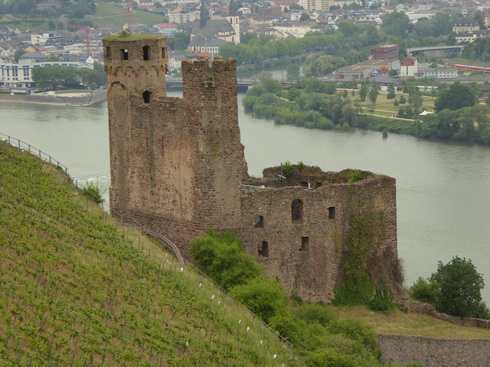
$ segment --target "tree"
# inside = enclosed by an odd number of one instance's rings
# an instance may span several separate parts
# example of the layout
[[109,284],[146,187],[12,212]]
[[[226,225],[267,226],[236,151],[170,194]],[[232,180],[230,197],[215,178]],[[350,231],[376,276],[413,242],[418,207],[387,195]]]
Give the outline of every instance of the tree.
[[393,84],[389,84],[387,88],[387,99],[393,99],[397,96],[396,95],[395,89]]
[[469,86],[460,83],[456,83],[451,85],[450,89],[445,89],[440,92],[435,101],[435,109],[437,113],[445,109],[456,110],[466,107],[474,106],[477,102],[477,96],[475,90]]
[[359,95],[361,102],[364,102],[366,98],[368,92],[368,88],[366,84],[364,83],[363,82],[359,91]]
[[14,55],[14,59],[15,63],[18,63],[19,62],[19,58],[27,52],[23,49],[19,49],[15,51]]
[[188,45],[190,41],[190,33],[186,32],[178,32],[172,37],[168,38],[168,47],[172,50],[179,50],[183,51],[186,50]]
[[484,286],[484,282],[482,274],[478,273],[475,267],[470,260],[462,259],[456,256],[447,264],[438,263],[438,270],[430,276],[429,281],[437,284],[440,289],[436,299],[436,309],[441,312],[447,313],[455,316],[470,317],[489,317],[488,310],[482,301],[481,294],[481,290]]
[[204,272],[225,289],[230,289],[236,285],[243,284],[249,280],[258,276],[261,271],[260,265],[256,263],[252,257],[244,252],[241,245],[240,240],[231,234],[211,232],[207,235],[191,241],[190,248],[191,253],[197,264]]
[[286,78],[289,82],[293,82],[298,80],[300,76],[300,66],[296,64],[289,64],[286,69]]
[[303,12],[300,17],[299,19],[300,23],[302,21],[309,21],[311,19],[309,15],[305,12]]
[[404,12],[400,12],[394,11],[394,12],[384,17],[382,21],[381,27],[388,35],[397,37],[405,39],[409,30],[410,25],[410,21],[408,16]]
[[377,99],[377,97],[379,93],[378,85],[376,84],[377,83],[373,84],[369,90],[368,97],[372,104],[375,104]]
[[271,278],[257,277],[258,278],[251,279],[246,283],[235,287],[231,290],[231,294],[267,323],[273,317],[285,314],[288,306],[288,298],[284,289],[279,281]]
[[70,66],[66,67],[60,66],[46,66],[32,69],[32,77],[37,89],[75,88],[80,88],[80,84],[82,80],[81,73],[78,69]]

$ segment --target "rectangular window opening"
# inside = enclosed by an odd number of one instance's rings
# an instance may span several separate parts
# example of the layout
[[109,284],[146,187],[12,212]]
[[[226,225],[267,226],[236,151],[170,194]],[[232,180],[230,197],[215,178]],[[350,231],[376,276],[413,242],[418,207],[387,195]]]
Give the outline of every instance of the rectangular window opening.
[[109,60],[111,57],[111,51],[110,47],[106,47],[105,58]]
[[329,207],[328,210],[328,219],[335,219],[335,207]]
[[264,217],[260,215],[258,215],[254,217],[254,227],[257,228],[263,228],[264,226]]
[[301,246],[300,251],[308,251],[309,249],[309,237],[301,237]]
[[165,58],[166,56],[166,48],[162,48],[162,58]]
[[122,60],[129,60],[129,53],[128,49],[122,49],[121,52],[122,56]]
[[143,92],[143,99],[145,104],[149,104],[151,100],[151,92],[147,91]]
[[145,46],[144,48],[143,46],[143,60],[149,60],[150,58],[150,48],[149,46]]
[[269,257],[269,245],[267,241],[262,241],[260,245],[259,243],[258,250],[258,255],[261,257]]

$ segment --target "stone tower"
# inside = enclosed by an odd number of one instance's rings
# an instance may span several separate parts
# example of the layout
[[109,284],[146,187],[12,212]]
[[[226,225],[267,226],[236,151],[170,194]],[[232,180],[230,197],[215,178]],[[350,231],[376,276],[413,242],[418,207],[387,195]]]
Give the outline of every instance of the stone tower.
[[215,229],[237,227],[240,220],[240,205],[241,185],[246,173],[243,146],[240,141],[237,112],[236,68],[234,60],[215,59],[210,67],[207,60],[186,61],[182,63],[183,83],[183,98],[171,98],[166,96],[165,73],[167,66],[167,38],[132,35],[126,38],[114,36],[104,39],[105,60],[105,70],[108,76],[108,94],[111,176],[110,200],[112,213],[127,220],[134,221],[168,236],[172,241],[184,248],[190,240],[204,233],[210,225]]

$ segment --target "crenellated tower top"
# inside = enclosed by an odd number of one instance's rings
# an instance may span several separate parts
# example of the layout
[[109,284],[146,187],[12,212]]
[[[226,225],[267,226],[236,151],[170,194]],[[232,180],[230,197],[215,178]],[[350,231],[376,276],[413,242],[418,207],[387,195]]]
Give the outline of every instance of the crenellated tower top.
[[105,71],[108,77],[108,85],[111,86],[115,83],[120,83],[123,87],[128,88],[131,92],[140,94],[145,92],[150,93],[156,96],[166,96],[165,76],[167,69],[168,61],[167,38],[156,35],[129,35],[124,36],[116,35],[107,37],[103,39],[103,43],[105,60]]

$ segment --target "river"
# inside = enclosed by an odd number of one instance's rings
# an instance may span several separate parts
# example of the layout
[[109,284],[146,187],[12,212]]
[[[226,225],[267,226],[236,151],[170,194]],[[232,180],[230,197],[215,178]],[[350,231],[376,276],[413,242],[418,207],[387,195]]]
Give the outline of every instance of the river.
[[[470,258],[484,276],[487,286],[483,291],[484,300],[490,305],[490,147],[467,144],[425,140],[403,135],[390,134],[387,139],[383,139],[381,133],[369,131],[324,131],[277,125],[270,121],[257,119],[245,114],[241,105],[243,94],[239,94],[239,122],[250,175],[260,176],[262,169],[288,160],[293,163],[302,161],[306,164],[319,166],[325,170],[337,171],[347,168],[356,168],[388,175],[397,178],[398,238],[399,255],[403,261],[407,286],[412,284],[420,276],[426,277],[436,270],[438,261],[446,263],[454,256]],[[107,113],[106,104],[88,107],[73,107],[0,103],[0,132],[20,139],[51,155],[67,166],[72,176],[84,180],[96,180],[103,188],[109,185],[109,159]]]

